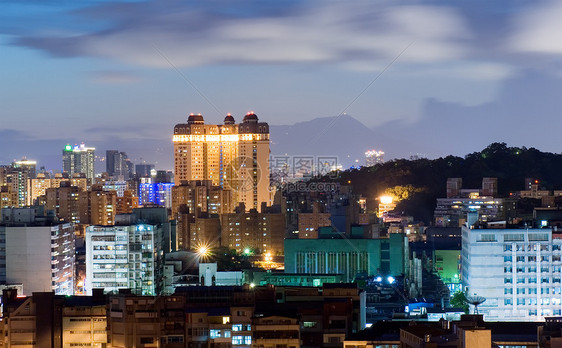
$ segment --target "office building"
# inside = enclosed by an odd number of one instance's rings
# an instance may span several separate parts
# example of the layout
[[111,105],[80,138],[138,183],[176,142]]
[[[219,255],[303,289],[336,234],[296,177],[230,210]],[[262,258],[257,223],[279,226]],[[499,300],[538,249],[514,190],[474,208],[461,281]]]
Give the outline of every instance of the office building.
[[25,294],[36,292],[54,291],[55,294],[68,295],[74,294],[75,248],[75,241],[74,226],[69,223],[61,223],[52,215],[46,215],[43,207],[31,207],[27,208],[2,208],[2,220],[0,224],[0,258],[5,259],[5,263],[0,263],[0,283],[16,284],[21,282]]
[[174,148],[175,183],[179,185],[182,181],[203,180],[210,180],[213,185],[232,190],[234,205],[242,201],[247,208],[261,210],[261,203],[272,204],[269,189],[269,127],[267,123],[258,122],[258,117],[253,113],[248,113],[240,124],[235,124],[235,120],[230,114],[225,117],[223,125],[206,125],[201,115],[190,115],[186,124],[177,124],[174,128],[173,142]]
[[93,181],[94,177],[95,148],[91,147],[86,147],[84,143],[74,146],[68,145],[65,146],[62,152],[63,164],[63,171],[72,175],[76,173],[84,173],[89,180]]
[[483,314],[487,320],[504,320],[519,321],[542,320],[549,316],[560,316],[562,312],[561,272],[562,262],[562,233],[545,228],[541,229],[471,229],[463,226],[462,231],[461,277],[463,285],[470,296],[476,295],[485,298],[485,302],[478,306],[478,311]]

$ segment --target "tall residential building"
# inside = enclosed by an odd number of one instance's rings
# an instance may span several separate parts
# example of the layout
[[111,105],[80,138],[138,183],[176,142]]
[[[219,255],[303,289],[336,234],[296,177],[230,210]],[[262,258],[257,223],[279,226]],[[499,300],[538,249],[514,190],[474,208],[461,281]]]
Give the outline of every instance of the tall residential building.
[[285,236],[285,215],[280,213],[275,213],[259,212],[253,209],[245,213],[241,209],[238,213],[221,214],[222,231],[221,240],[221,244],[240,253],[247,249],[264,254],[269,253],[279,255],[283,255],[283,240]]
[[31,160],[27,160],[24,156],[21,160],[12,162],[12,167],[15,168],[21,168],[21,169],[26,171],[28,175],[28,178],[32,179],[36,177],[36,165],[37,165],[36,161]]
[[258,122],[258,117],[253,113],[248,113],[240,124],[235,124],[235,120],[230,114],[225,117],[223,125],[206,125],[202,116],[190,114],[186,124],[176,124],[173,137],[174,147],[175,182],[179,185],[182,181],[201,180],[210,180],[213,185],[232,190],[234,203],[243,202],[247,208],[260,210],[263,202],[271,206],[271,199],[269,189],[270,181],[269,155],[270,151],[269,128],[268,123]]
[[76,224],[80,223],[79,197],[82,192],[77,186],[73,186],[67,181],[60,183],[60,187],[49,188],[45,190],[45,205],[48,210],[54,211],[56,216],[62,221]]
[[226,190],[219,186],[214,186],[211,181],[207,180],[188,181],[184,181],[172,188],[172,215],[178,214],[180,206],[184,205],[188,208],[190,213],[197,213],[197,211],[203,213],[218,214],[229,213],[233,211],[232,194],[231,190]]
[[161,260],[160,252],[161,248],[160,242],[159,229],[152,225],[139,223],[130,225],[116,226],[90,226],[86,228],[86,272],[85,289],[87,294],[91,296],[93,288],[103,288],[107,292],[130,288],[132,293],[142,295],[157,295],[157,275]]
[[35,292],[55,291],[55,294],[68,295],[74,294],[75,248],[75,241],[74,226],[69,223],[61,223],[52,215],[46,216],[43,207],[31,207],[27,208],[2,208],[2,220],[0,224],[0,259],[6,260],[0,266],[0,282],[12,284],[22,283],[25,295]]
[[37,177],[29,180],[28,193],[29,205],[36,204],[36,200],[41,196],[45,195],[48,188],[57,188],[61,186],[61,182],[70,183],[70,186],[76,186],[82,191],[86,191],[89,186],[88,180],[83,173],[76,173],[71,176],[67,173],[56,173],[53,178],[47,173],[39,173]]
[[104,191],[101,185],[93,185],[91,191],[80,192],[79,197],[79,207],[80,223],[84,224],[101,225],[112,225],[115,223],[117,196],[116,191]]
[[88,179],[93,181],[94,177],[95,148],[91,147],[86,147],[83,142],[82,144],[73,146],[69,145],[66,145],[62,152],[63,166],[63,172],[67,172],[71,175],[75,173],[84,173]]
[[114,176],[121,177],[125,180],[127,180],[132,176],[133,172],[133,163],[129,159],[125,152],[120,152],[116,150],[106,150],[106,171],[110,176]]
[[3,208],[17,207],[18,205],[18,197],[17,192],[12,191],[12,189],[8,186],[0,186],[0,209]]
[[20,161],[15,161],[10,165],[4,166],[0,166],[0,186],[5,186],[9,187],[9,190],[17,195],[17,201],[15,207],[23,207],[30,204],[29,195],[29,180],[35,177],[36,169],[36,165],[35,161],[30,161],[23,159]]
[[463,226],[462,231],[461,276],[462,282],[469,296],[482,296],[486,301],[478,306],[478,310],[488,320],[528,321],[533,320],[542,321],[547,316],[560,316],[562,312],[561,270],[562,266],[562,233],[546,229],[470,229]]

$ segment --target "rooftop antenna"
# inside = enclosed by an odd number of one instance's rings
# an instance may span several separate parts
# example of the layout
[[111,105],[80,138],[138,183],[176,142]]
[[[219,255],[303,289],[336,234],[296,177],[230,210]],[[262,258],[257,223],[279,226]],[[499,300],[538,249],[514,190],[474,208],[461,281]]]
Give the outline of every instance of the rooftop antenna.
[[473,305],[474,307],[474,314],[479,314],[478,311],[478,305],[479,305],[485,302],[486,300],[487,299],[482,296],[479,296],[475,294],[472,296],[467,296],[467,301],[468,303]]

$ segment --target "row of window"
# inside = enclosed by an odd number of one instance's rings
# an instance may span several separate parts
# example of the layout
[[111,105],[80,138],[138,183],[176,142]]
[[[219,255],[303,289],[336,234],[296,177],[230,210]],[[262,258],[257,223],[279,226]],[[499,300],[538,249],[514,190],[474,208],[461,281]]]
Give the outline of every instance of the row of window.
[[[538,261],[536,255],[531,255],[527,256],[519,255],[521,256],[516,256],[516,262],[525,262],[526,258],[528,262],[534,262]],[[542,262],[549,262],[551,258],[547,255],[542,255],[538,260]],[[561,256],[559,255],[552,255],[552,262],[560,262],[561,260]],[[504,256],[504,262],[513,262],[513,258],[510,254],[509,256]]]
[[[523,284],[527,283],[531,284],[535,284],[537,283],[537,279],[536,277],[532,277],[526,278],[520,277],[522,278],[517,278],[517,284]],[[508,277],[504,278],[504,284],[509,284],[513,283],[513,278],[512,277]],[[542,277],[541,279],[541,283],[550,283],[550,278],[546,277]],[[552,278],[552,283],[560,283],[561,281],[560,277],[554,277],[556,278]]]
[[[550,251],[550,245],[548,244],[515,244],[515,251],[538,251],[536,250],[545,251]],[[504,244],[504,251],[513,251],[513,244]],[[552,244],[552,251],[558,251],[562,250],[562,249],[561,245],[557,244]],[[537,247],[540,245],[540,248]]]
[[[544,287],[542,288],[541,289],[541,294],[560,294],[561,292],[561,288],[559,287],[550,288],[548,287]],[[517,294],[537,294],[537,290],[536,286],[531,288],[517,288],[516,291]],[[513,288],[509,287],[511,288],[504,288],[504,294],[513,294]]]
[[[526,267],[528,268],[521,266],[515,267],[515,268],[511,266],[505,266],[504,269],[504,273],[512,273],[514,269],[515,269],[517,273],[522,273],[526,271],[529,273],[537,273],[537,267]],[[541,273],[560,272],[562,271],[562,267],[560,266],[556,266],[552,267],[552,271],[548,266],[546,267],[540,267],[539,270]]]
[[[536,298],[527,298],[529,299],[522,298],[518,298],[516,302],[518,306],[519,305],[537,305],[538,302]],[[559,299],[542,298],[540,302],[541,305],[558,305],[561,303],[560,299]],[[511,298],[508,298],[504,299],[504,305],[513,305],[513,302]]]

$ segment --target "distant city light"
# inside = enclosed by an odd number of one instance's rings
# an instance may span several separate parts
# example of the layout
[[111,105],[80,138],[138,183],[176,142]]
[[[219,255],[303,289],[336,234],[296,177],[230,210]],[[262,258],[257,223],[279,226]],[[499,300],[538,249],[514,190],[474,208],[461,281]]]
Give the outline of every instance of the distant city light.
[[379,163],[383,163],[384,161],[384,153],[383,151],[373,150],[369,150],[365,152],[365,154],[366,166],[373,166]]

